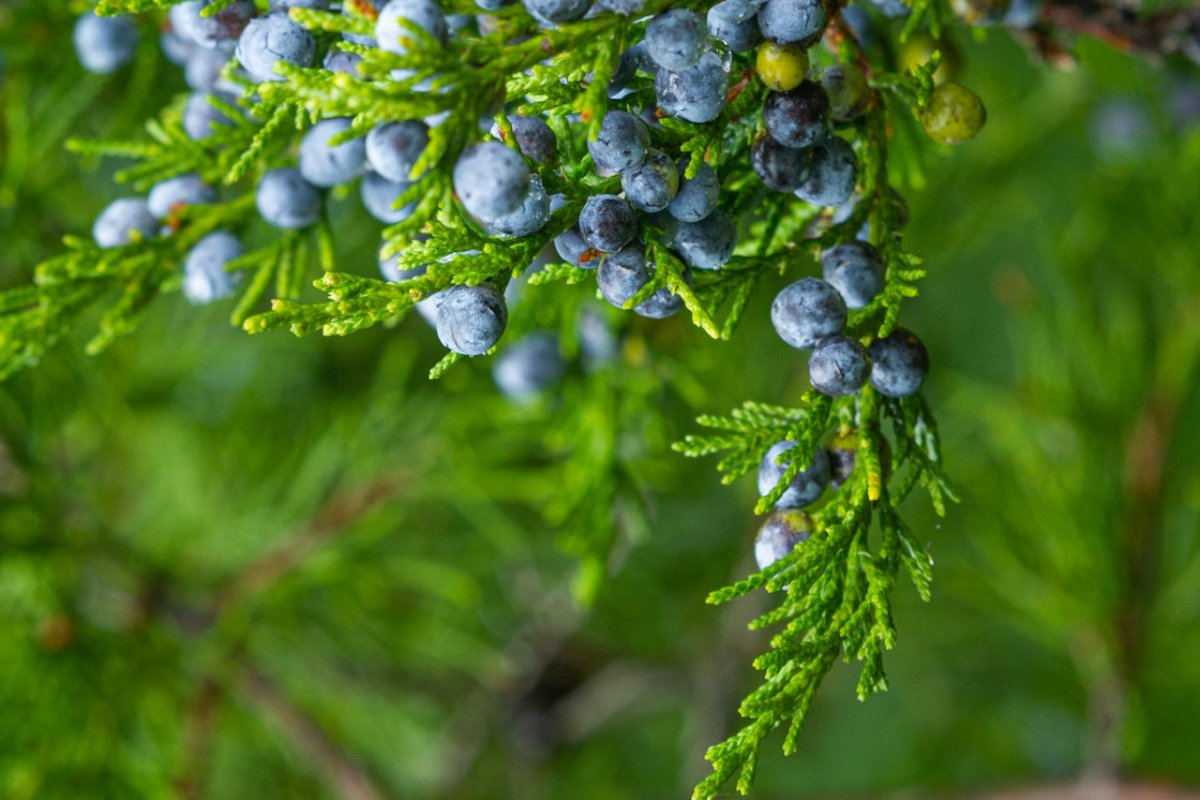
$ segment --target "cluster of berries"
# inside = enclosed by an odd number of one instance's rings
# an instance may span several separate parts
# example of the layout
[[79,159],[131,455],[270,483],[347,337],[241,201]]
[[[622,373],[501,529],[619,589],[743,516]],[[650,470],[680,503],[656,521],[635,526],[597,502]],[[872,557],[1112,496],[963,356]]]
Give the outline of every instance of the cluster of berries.
[[[828,19],[821,0],[720,0],[704,16],[690,9],[673,8],[645,21],[643,38],[623,53],[607,90],[614,101],[633,93],[639,76],[653,81],[657,109],[608,110],[587,150],[599,178],[620,177],[620,191],[584,198],[575,224],[555,238],[550,256],[596,272],[600,294],[620,308],[655,278],[647,237],[674,251],[689,270],[720,270],[734,254],[739,223],[720,208],[722,178],[708,163],[686,178],[687,155],[672,151],[654,131],[659,115],[701,124],[718,118],[727,105],[732,54],[755,50],[756,75],[769,89],[760,113],[764,132],[752,144],[749,165],[769,190],[792,193],[810,204],[833,208],[851,200],[858,179],[855,149],[833,129],[860,116],[871,104],[871,91],[861,70],[847,63],[813,71],[806,51],[821,38]],[[269,12],[260,16],[251,0],[234,0],[209,17],[202,13],[213,0],[192,0],[173,6],[161,44],[169,57],[181,65],[193,93],[184,109],[183,128],[195,140],[204,140],[232,121],[238,94],[253,91],[254,82],[281,80],[277,65],[311,66],[318,58],[317,40],[287,14],[290,7],[330,8],[329,0],[271,0]],[[826,279],[803,278],[780,293],[771,310],[779,334],[794,347],[813,350],[809,369],[814,388],[831,395],[853,394],[870,379],[882,393],[897,396],[915,391],[924,373],[924,350],[900,334],[873,343],[871,353],[844,332],[848,310],[865,306],[883,288],[884,270],[878,254],[862,241],[833,247],[821,257]],[[321,119],[300,140],[296,167],[268,170],[256,188],[256,208],[265,222],[282,229],[304,228],[320,221],[324,189],[360,179],[362,204],[385,225],[404,221],[416,204],[396,205],[428,166],[421,161],[440,116],[382,123],[363,136],[348,138],[350,118]],[[556,166],[558,141],[541,117],[512,115],[513,142],[505,143],[499,131],[460,152],[452,170],[452,185],[463,210],[485,233],[498,238],[526,237],[542,230],[568,198],[547,193],[537,170]],[[472,357],[492,350],[508,326],[505,293],[486,283],[452,287],[417,304],[449,350]],[[106,248],[170,230],[170,216],[184,206],[215,201],[218,193],[195,175],[184,175],[155,186],[148,199],[124,198],[113,203],[95,222],[94,236]],[[446,16],[434,0],[392,0],[375,10],[375,36],[343,35],[358,44],[404,54],[417,27],[442,44],[471,21]],[[204,238],[185,259],[185,293],[196,303],[231,293],[236,283],[225,267],[242,252],[236,236],[221,231]],[[75,38],[81,61],[90,68],[114,69],[131,58],[138,31],[129,19],[86,16],[80,19]],[[545,27],[607,10],[630,14],[638,10],[615,0],[593,5],[583,0],[523,0],[526,10]],[[663,287],[633,309],[641,316],[664,319],[683,307],[679,297]],[[334,45],[324,54],[323,67],[358,77],[359,57]],[[961,107],[932,102],[928,114],[962,128]],[[399,271],[394,258],[379,261],[385,279],[400,281],[419,276],[425,269]],[[897,358],[919,374],[898,385],[888,371]],[[485,12],[507,4],[501,0],[477,0]]]
[[[720,115],[729,97],[730,54],[758,48],[758,75],[772,90],[762,112],[768,134],[756,141],[750,159],[755,171],[770,189],[794,192],[807,202],[832,207],[849,200],[857,181],[857,159],[850,144],[830,133],[830,120],[849,121],[863,112],[871,94],[861,70],[841,64],[826,71],[822,85],[804,78],[810,69],[806,49],[818,40],[827,22],[822,4],[814,0],[723,0],[708,10],[707,19],[690,9],[671,9],[647,21],[643,38],[623,54],[609,87],[610,98],[619,99],[629,93],[638,72],[652,77],[659,114],[695,123],[709,122]],[[719,208],[722,181],[712,167],[703,163],[691,179],[683,176],[687,161],[651,146],[651,127],[657,124],[652,113],[648,123],[630,111],[610,110],[603,118],[598,136],[587,144],[594,168],[601,177],[620,175],[622,194],[599,194],[586,200],[576,225],[555,239],[556,252],[568,263],[596,270],[601,295],[620,308],[655,277],[640,235],[646,227],[691,269],[720,270],[734,253],[738,224]],[[634,312],[654,319],[669,316],[683,307],[679,298],[664,287],[636,307]]]
[[[653,279],[654,267],[647,259],[645,244],[638,238],[643,229],[641,215],[646,215],[662,244],[673,247],[689,268],[719,270],[732,255],[737,234],[733,221],[717,208],[721,188],[715,170],[704,164],[692,178],[683,177],[685,161],[678,162],[666,153],[650,146],[649,130],[643,120],[628,111],[612,110],[605,114],[598,137],[587,145],[596,171],[603,176],[620,175],[623,195],[601,194],[586,198],[576,224],[554,240],[555,249],[564,262],[596,271],[601,294],[614,306],[621,307]],[[663,287],[633,309],[640,316],[658,319],[673,315],[683,306],[679,298]]]
[[928,360],[923,346],[912,334],[898,330],[888,337],[874,341],[869,350],[853,338],[844,335],[849,309],[859,309],[868,305],[883,288],[884,270],[878,251],[867,242],[856,241],[832,247],[821,255],[824,280],[810,277],[799,280],[784,288],[772,302],[771,319],[776,331],[785,342],[798,349],[812,351],[809,363],[810,383],[816,390],[830,396],[843,396],[857,393],[869,380],[877,392],[892,397],[908,396],[918,391],[928,369]]
[[[809,375],[812,388],[832,397],[854,394],[869,382],[875,391],[889,398],[903,398],[918,393],[929,371],[929,354],[918,337],[902,327],[864,347],[857,339],[844,335],[849,310],[866,307],[883,288],[884,271],[879,252],[867,242],[856,241],[834,246],[820,255],[824,279],[806,277],[785,287],[772,302],[771,319],[777,333],[789,346],[810,351]],[[764,569],[790,552],[812,532],[811,521],[801,509],[817,500],[831,484],[835,490],[849,477],[856,460],[857,435],[837,437],[828,449],[816,449],[809,463],[789,483],[759,533],[755,546],[756,561]],[[758,473],[759,495],[768,496],[784,476],[789,466],[778,461],[795,446],[796,442],[781,441],[771,447],[761,461]]]
[[[101,248],[112,248],[151,238],[161,234],[168,235],[176,229],[175,216],[188,206],[216,202],[218,193],[197,175],[189,174],[170,179],[154,186],[146,198],[128,197],[113,201],[98,215],[93,226],[93,238]],[[229,295],[236,286],[238,274],[226,271],[226,266],[244,252],[240,240],[229,231],[216,231],[200,239],[192,248],[184,260],[183,293],[193,303],[206,303]]]
[[[792,481],[765,521],[756,538],[754,548],[755,559],[760,569],[764,569],[790,553],[800,543],[807,540],[813,529],[811,517],[801,509],[818,499],[828,486],[836,491],[849,479],[857,461],[858,431],[850,430],[833,438],[826,447],[817,449],[809,466]],[[762,459],[758,475],[758,486],[761,495],[767,495],[784,476],[787,466],[776,463],[781,456],[795,448],[795,442],[783,441],[774,445]],[[890,453],[886,440],[881,440],[883,445],[882,461],[884,470],[889,469]]]

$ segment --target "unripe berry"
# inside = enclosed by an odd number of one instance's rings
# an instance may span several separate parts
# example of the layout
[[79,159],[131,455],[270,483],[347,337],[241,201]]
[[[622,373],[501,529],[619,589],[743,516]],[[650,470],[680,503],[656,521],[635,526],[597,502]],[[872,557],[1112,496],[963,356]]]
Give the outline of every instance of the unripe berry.
[[[830,465],[827,454],[823,449],[818,448],[813,452],[811,462],[795,476],[775,505],[778,509],[794,509],[809,505],[820,497],[830,480]],[[781,464],[776,461],[782,454],[795,448],[796,443],[791,441],[781,441],[772,446],[767,452],[760,463],[758,474],[758,494],[763,497],[769,495],[786,473],[791,459],[787,459]],[[791,457],[796,458],[798,454],[793,453]]]
[[775,91],[784,92],[796,88],[805,80],[810,64],[807,50],[799,45],[783,45],[767,41],[759,46],[756,57],[756,70],[760,79],[767,87]]
[[962,57],[957,47],[948,39],[937,40],[925,33],[918,33],[907,40],[901,47],[898,56],[898,66],[901,71],[910,71],[919,65],[928,62],[935,52],[940,52],[941,60],[933,76],[935,83],[941,84],[953,79],[961,69]]
[[830,114],[833,120],[840,122],[850,121],[861,115],[869,105],[871,97],[871,90],[861,69],[854,65],[841,63],[832,66],[822,75],[822,85],[829,100]]
[[928,135],[937,142],[944,144],[957,144],[974,138],[986,123],[986,110],[981,100],[974,92],[959,84],[950,81],[935,88],[926,107],[921,112],[921,121]]

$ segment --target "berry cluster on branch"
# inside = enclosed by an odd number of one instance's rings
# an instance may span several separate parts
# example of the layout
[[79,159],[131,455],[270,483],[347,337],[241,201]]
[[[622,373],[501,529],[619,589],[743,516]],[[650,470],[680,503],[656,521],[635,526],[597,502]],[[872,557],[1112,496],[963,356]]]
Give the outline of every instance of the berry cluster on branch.
[[[907,68],[897,65],[892,39],[941,30],[955,19],[1040,31],[1067,12],[1026,0],[873,0],[871,12],[830,0],[389,0],[269,0],[102,0],[78,21],[73,40],[82,66],[99,75],[117,71],[137,53],[140,13],[161,26],[161,50],[182,69],[191,93],[166,107],[139,141],[72,141],[75,151],[134,160],[118,177],[143,194],[116,199],[95,221],[91,240],[68,237],[66,253],[39,266],[34,284],[0,293],[0,375],[34,363],[91,307],[108,302],[89,350],[97,352],[135,327],[139,315],[159,293],[179,288],[193,304],[233,297],[232,320],[254,334],[276,328],[339,336],[401,319],[415,307],[449,352],[430,372],[436,378],[465,358],[495,355],[494,377],[503,394],[521,404],[553,391],[570,367],[561,342],[549,329],[510,324],[510,312],[539,292],[592,290],[615,308],[657,321],[686,310],[695,326],[714,339],[729,339],[747,312],[767,314],[784,342],[809,354],[810,389],[790,408],[749,402],[726,417],[700,417],[710,431],[675,446],[689,457],[726,452],[718,466],[727,482],[756,471],[764,524],[754,547],[760,571],[709,597],[722,603],[764,586],[781,600],[753,626],[779,628],[757,663],[764,681],[740,706],[747,725],[708,753],[715,771],[695,792],[712,798],[729,780],[747,792],[763,738],[782,725],[791,752],[819,682],[838,659],[861,661],[860,697],[886,688],[882,654],[896,642],[889,596],[902,569],[928,598],[931,558],[896,510],[915,488],[923,486],[938,514],[953,497],[942,470],[936,423],[920,392],[930,361],[921,340],[897,324],[924,273],[920,259],[902,247],[908,209],[894,182],[888,152],[898,131],[923,130],[934,142],[951,145],[972,139],[987,122],[983,102],[965,86],[939,79],[940,52]],[[356,192],[364,213],[382,226],[376,278],[342,258],[327,218],[328,200]],[[572,305],[585,359],[612,360],[613,331]],[[772,272],[796,278],[769,305],[756,304],[755,289]],[[272,231],[265,244],[247,248],[249,230]],[[310,283],[326,296],[313,303],[301,295]],[[595,568],[604,552],[579,553]]]

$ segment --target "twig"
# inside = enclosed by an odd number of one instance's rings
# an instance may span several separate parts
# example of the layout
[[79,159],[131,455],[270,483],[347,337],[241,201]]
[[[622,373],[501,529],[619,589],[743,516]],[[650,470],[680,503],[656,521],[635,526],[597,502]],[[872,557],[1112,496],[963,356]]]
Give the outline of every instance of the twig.
[[1052,61],[1060,60],[1063,52],[1053,37],[1054,32],[1062,31],[1094,38],[1119,51],[1129,52],[1152,61],[1158,61],[1164,56],[1177,52],[1200,64],[1200,8],[1190,7],[1168,8],[1141,17],[1132,9],[1098,3],[1093,0],[1060,0],[1045,4],[1041,17],[1043,24],[1033,34],[1037,48]]
[[307,556],[341,532],[355,521],[395,495],[404,482],[395,476],[379,476],[364,487],[334,492],[309,523],[277,546],[249,564],[223,587],[214,593],[212,604],[217,616],[223,616],[252,597],[263,593],[301,564]]
[[307,713],[295,705],[275,683],[248,664],[244,664],[239,687],[242,693],[258,711],[273,722],[275,726],[322,776],[342,800],[382,800],[386,795],[374,783],[367,773],[336,745]]
[[182,727],[182,761],[173,783],[178,797],[188,800],[202,796],[204,775],[208,772],[216,713],[222,698],[222,693],[218,683],[210,678],[205,678],[200,682],[187,710]]

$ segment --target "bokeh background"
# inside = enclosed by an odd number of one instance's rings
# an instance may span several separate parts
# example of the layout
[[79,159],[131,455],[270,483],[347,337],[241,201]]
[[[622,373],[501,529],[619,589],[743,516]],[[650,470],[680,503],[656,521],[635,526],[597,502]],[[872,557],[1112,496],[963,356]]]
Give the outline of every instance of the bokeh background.
[[[486,362],[469,363],[433,384],[424,375],[441,354],[435,335],[419,318],[341,339],[247,336],[227,324],[228,306],[191,308],[176,294],[156,301],[139,331],[96,359],[83,355],[86,325],[38,366],[0,385],[0,796],[7,798],[540,798],[683,797],[706,771],[702,750],[732,732],[739,698],[756,684],[750,661],[767,643],[743,625],[768,598],[711,608],[705,593],[752,570],[753,486],[721,487],[712,462],[689,462],[668,450],[702,412],[723,412],[747,398],[787,404],[805,385],[804,362],[770,332],[766,284],[732,343],[713,343],[683,320],[636,323],[610,373],[571,376],[559,401],[518,409],[497,396]],[[1076,70],[1049,70],[1006,33],[958,34],[962,79],[986,100],[990,124],[974,143],[904,162],[912,220],[905,243],[926,259],[930,276],[903,321],[923,335],[936,365],[928,388],[962,500],[942,521],[915,500],[907,513],[938,562],[932,604],[900,585],[896,614],[901,643],[888,660],[892,691],[862,704],[853,697],[854,670],[839,665],[817,697],[798,756],[765,750],[754,798],[948,796],[1117,775],[1170,788],[1200,783],[1200,552],[1197,542],[1200,440],[1195,368],[1200,339],[1200,75],[1174,63],[1150,65],[1081,41]],[[83,161],[63,151],[66,136],[127,136],[185,85],[179,72],[148,46],[133,67],[106,79],[84,74],[70,56],[71,4],[18,2],[0,8],[0,285],[18,285],[117,194],[113,163]],[[620,485],[606,472],[591,485],[560,458],[580,420],[563,414],[585,392],[630,392],[630,410],[594,401],[599,429],[619,415]],[[578,605],[569,528],[579,510],[554,500],[579,489],[603,498],[581,512],[615,518],[620,534],[591,606]],[[333,203],[341,268],[373,275],[377,229],[348,200]]]

